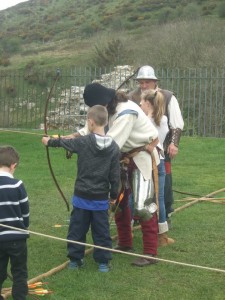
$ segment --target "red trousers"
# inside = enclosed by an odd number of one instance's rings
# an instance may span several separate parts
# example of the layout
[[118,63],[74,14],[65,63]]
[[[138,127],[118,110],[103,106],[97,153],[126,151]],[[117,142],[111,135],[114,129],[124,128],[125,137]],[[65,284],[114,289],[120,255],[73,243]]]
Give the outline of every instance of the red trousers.
[[[132,176],[133,170],[137,168],[135,164],[131,158],[131,160],[127,167],[128,167],[127,176],[130,188],[125,188],[124,196],[120,205],[121,211],[117,212],[115,216],[115,221],[117,226],[118,238],[118,245],[123,247],[132,247],[133,245],[132,235],[131,222],[132,218],[131,214],[131,210],[129,204],[129,197],[132,192]],[[140,221],[141,228],[142,232],[143,248],[143,253],[146,254],[157,255],[158,241],[158,222],[157,213],[154,213],[151,219],[147,221]]]
[[[142,232],[143,246],[143,253],[146,254],[157,255],[158,239],[158,222],[157,213],[155,213],[151,219],[147,221],[144,221],[140,222]],[[122,211],[116,213],[115,220],[117,226],[118,238],[118,245],[120,246],[129,247],[133,247],[132,233],[131,226],[131,211],[129,206],[128,205],[125,207],[123,207]]]

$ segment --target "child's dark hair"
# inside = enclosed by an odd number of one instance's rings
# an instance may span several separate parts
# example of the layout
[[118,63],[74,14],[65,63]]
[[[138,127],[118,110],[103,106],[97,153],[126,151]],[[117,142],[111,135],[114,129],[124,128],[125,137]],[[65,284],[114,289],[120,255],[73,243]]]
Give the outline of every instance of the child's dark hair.
[[87,117],[88,119],[92,119],[96,124],[96,125],[101,126],[106,126],[108,122],[108,113],[106,107],[105,107],[101,105],[95,105],[90,108],[89,109],[87,113]]
[[127,102],[128,100],[128,96],[124,93],[126,92],[120,91],[116,91],[116,94],[114,98],[107,106],[107,108],[109,115],[114,115],[116,111],[117,104],[123,102]]
[[0,167],[10,167],[11,165],[16,163],[17,165],[19,162],[19,155],[15,149],[11,146],[10,146],[4,145],[6,146],[0,146]]

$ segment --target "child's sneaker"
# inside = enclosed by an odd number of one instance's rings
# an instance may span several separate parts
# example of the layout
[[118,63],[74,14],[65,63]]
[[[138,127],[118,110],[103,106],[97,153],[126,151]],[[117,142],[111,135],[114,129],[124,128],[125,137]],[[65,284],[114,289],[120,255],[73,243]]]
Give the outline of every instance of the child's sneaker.
[[97,269],[101,272],[109,272],[110,270],[110,266],[106,263],[99,263],[99,268]]
[[73,260],[70,260],[69,265],[68,263],[68,268],[71,269],[77,269],[81,268],[84,264],[84,262],[81,258],[81,260],[75,260],[77,261]]

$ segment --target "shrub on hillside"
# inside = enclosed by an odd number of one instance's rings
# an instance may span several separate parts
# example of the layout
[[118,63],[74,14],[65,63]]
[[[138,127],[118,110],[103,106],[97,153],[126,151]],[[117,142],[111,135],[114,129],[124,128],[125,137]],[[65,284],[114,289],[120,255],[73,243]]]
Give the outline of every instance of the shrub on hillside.
[[201,15],[201,10],[199,6],[197,4],[193,3],[189,3],[188,5],[184,7],[182,17],[188,20],[196,19],[200,17]]
[[1,40],[0,45],[4,52],[9,54],[13,54],[19,52],[21,48],[21,43],[22,43],[20,38],[18,37],[12,37],[10,38],[5,38]]
[[225,18],[225,2],[221,2],[218,7],[218,14],[220,18]]
[[94,64],[99,67],[106,67],[113,66],[126,63],[125,62],[126,57],[127,58],[128,54],[125,46],[123,42],[118,38],[114,38],[109,41],[108,41],[106,45],[102,45],[96,44],[94,47],[94,52],[93,56]]
[[30,84],[37,84],[42,87],[45,87],[47,84],[47,77],[51,76],[50,75],[48,71],[45,72],[41,71],[39,63],[33,60],[29,62],[28,62],[26,66],[25,65],[24,79]]
[[13,85],[8,84],[7,86],[6,84],[5,90],[7,95],[12,96],[10,97],[15,97],[17,93],[16,89],[17,88]]
[[165,8],[163,9],[162,9],[158,17],[158,23],[160,24],[167,23],[167,22],[172,20],[173,18],[173,10],[170,8]]
[[92,26],[91,22],[89,25],[89,23],[85,23],[79,27],[79,30],[82,36],[87,37],[89,37],[95,33],[96,33],[96,28]]
[[10,60],[8,56],[2,56],[0,59],[0,65],[4,67],[6,67],[10,65],[10,63],[11,65]]

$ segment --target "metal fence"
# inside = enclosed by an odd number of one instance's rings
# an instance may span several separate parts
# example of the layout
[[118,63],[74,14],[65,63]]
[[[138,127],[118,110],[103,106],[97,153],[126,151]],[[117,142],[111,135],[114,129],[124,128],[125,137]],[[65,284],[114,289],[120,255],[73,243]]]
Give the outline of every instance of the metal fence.
[[[51,71],[37,72],[31,69],[23,73],[13,72],[0,72],[0,128],[24,128],[37,129],[43,127],[44,108],[46,100],[53,85],[53,88],[48,110],[48,122],[49,128],[56,128],[74,131],[84,125],[84,118],[87,109],[84,104],[82,95],[86,84],[96,80],[109,87],[117,88],[134,70],[128,66],[122,66],[111,69],[89,68],[78,68],[74,67],[69,70],[62,70],[59,79],[54,85],[55,75],[55,71]],[[157,77],[160,79],[159,84],[161,88],[168,89],[174,92],[179,102],[185,123],[184,134],[191,136],[195,135],[209,137],[225,137],[225,123],[224,119],[225,105],[225,67],[221,68],[181,69],[156,69]],[[130,80],[124,88],[128,91],[136,86],[136,80]]]

